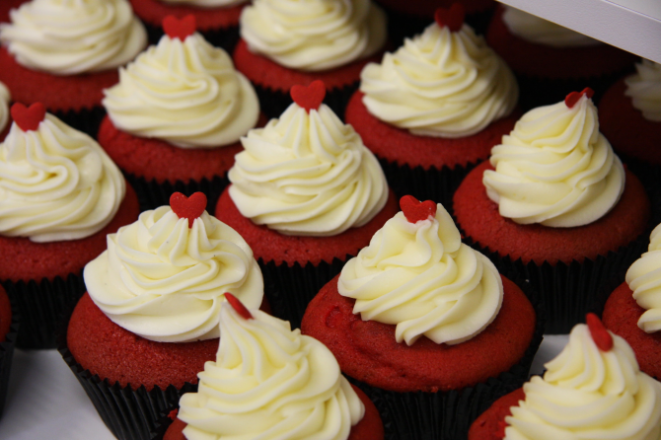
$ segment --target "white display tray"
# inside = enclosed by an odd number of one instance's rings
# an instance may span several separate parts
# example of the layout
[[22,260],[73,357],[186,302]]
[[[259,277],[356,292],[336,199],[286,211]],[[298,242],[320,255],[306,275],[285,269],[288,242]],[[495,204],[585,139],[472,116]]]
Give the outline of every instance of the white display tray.
[[[10,386],[4,413],[0,422],[0,439],[5,440],[114,440],[113,436],[103,423],[91,402],[70,370],[56,350],[46,350],[28,351],[16,350],[12,367]],[[537,374],[542,372],[543,364],[557,355],[567,342],[568,335],[546,336],[534,360],[532,372]]]

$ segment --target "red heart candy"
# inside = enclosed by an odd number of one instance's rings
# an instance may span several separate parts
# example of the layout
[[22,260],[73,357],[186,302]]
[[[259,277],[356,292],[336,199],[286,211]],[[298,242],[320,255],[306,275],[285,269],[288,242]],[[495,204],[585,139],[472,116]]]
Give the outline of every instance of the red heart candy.
[[15,103],[11,108],[11,115],[14,121],[24,132],[31,131],[36,131],[38,128],[40,123],[44,120],[46,111],[45,106],[39,102],[34,103],[28,108],[24,105],[20,103]]
[[304,109],[309,113],[311,109],[317,110],[321,104],[326,94],[326,90],[324,82],[320,80],[314,80],[309,86],[297,85],[291,87],[290,94],[294,102]]
[[435,12],[434,18],[439,27],[448,27],[452,32],[456,32],[460,30],[464,22],[465,16],[465,10],[462,4],[458,3],[453,3],[449,9],[442,8],[438,8]]
[[414,197],[410,195],[405,195],[400,200],[400,207],[408,221],[412,223],[415,223],[422,220],[427,220],[431,216],[435,216],[437,209],[437,204],[430,200],[422,202],[419,201]]
[[170,205],[172,209],[177,215],[180,218],[188,218],[189,228],[193,227],[194,220],[200,216],[205,210],[207,203],[207,198],[203,192],[197,192],[188,197],[179,192],[174,192],[170,198]]
[[249,319],[253,319],[253,317],[249,310],[243,305],[241,301],[232,294],[226,291],[225,297],[228,302],[240,316],[247,320]]
[[587,324],[592,338],[599,349],[603,351],[609,351],[613,346],[613,339],[611,335],[605,327],[601,321],[598,316],[593,313],[588,313],[586,317]]
[[594,92],[591,88],[587,87],[579,93],[575,91],[570,93],[566,96],[565,101],[564,101],[568,108],[573,108],[573,107],[583,95],[587,95],[588,99],[592,98]]
[[196,32],[196,20],[194,15],[188,15],[180,19],[176,18],[175,16],[169,15],[163,19],[162,26],[166,34],[172,39],[177,38],[183,41],[189,36]]

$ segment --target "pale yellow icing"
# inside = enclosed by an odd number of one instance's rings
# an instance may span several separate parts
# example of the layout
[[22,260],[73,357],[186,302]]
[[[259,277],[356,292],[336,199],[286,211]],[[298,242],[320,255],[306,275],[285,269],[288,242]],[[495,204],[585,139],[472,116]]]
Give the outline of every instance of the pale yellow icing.
[[10,11],[11,23],[0,24],[0,41],[15,58],[18,63],[31,69],[40,70],[57,75],[69,75],[113,69],[125,64],[136,56],[145,46],[147,42],[146,30],[135,16],[127,0],[33,0],[22,4],[18,9]]
[[68,126],[52,115],[46,114],[45,118],[39,125],[37,130],[24,132],[15,122],[0,147],[0,234],[13,237],[28,237],[35,242],[47,242],[80,239],[94,234],[102,229],[114,218],[125,195],[125,181],[120,171],[96,141],[87,135]]
[[258,309],[263,299],[263,281],[261,272],[249,246],[236,231],[205,212],[189,226],[188,219],[178,217],[168,205],[143,212],[136,223],[120,228],[118,232],[107,236],[108,249],[84,268],[84,278],[90,297],[106,316],[121,327],[147,339],[163,342],[185,342],[217,338],[220,306],[225,301],[224,292],[231,292],[249,307]]
[[661,122],[661,64],[656,63],[648,60],[642,60],[642,63],[636,63],[637,73],[626,78],[625,81],[627,87],[625,94],[632,98],[632,103],[635,108],[642,112],[644,118],[654,122]]
[[522,116],[511,133],[502,137],[502,143],[492,148],[490,161],[496,171],[485,170],[483,180],[489,198],[499,205],[499,214],[521,224],[537,223],[553,227],[573,227],[592,223],[608,213],[619,200],[625,186],[625,175],[621,161],[614,153],[610,144],[600,132],[596,106],[584,94],[571,109],[563,102],[534,109]]
[[210,45],[200,34],[196,33],[187,37],[183,43],[180,39],[163,36],[157,46],[152,46],[125,68],[120,69],[120,83],[106,90],[103,102],[113,123],[121,130],[138,136],[161,139],[182,148],[211,148],[234,144],[251,128],[256,125],[259,114],[259,104],[255,91],[247,79],[234,69],[231,59],[225,51]]
[[288,323],[257,310],[251,310],[254,319],[245,320],[226,303],[220,309],[220,344],[216,361],[207,361],[203,372],[199,373],[199,388],[197,393],[188,393],[181,397],[178,418],[187,423],[184,434],[188,440],[346,440],[352,427],[364,417],[364,406],[341,372],[334,356],[322,343],[311,337],[301,335],[299,329],[291,331]]
[[[0,133],[5,129],[9,121],[9,103],[11,99],[11,95],[7,87],[0,81]],[[2,140],[0,137],[0,141]]]
[[306,71],[316,71],[327,70],[348,64],[356,60],[372,55],[382,48],[386,40],[385,13],[369,0],[254,0],[252,4],[243,10],[240,20],[240,33],[252,52],[265,56],[286,67]]
[[359,227],[370,221],[385,205],[388,195],[388,187],[382,170],[376,158],[364,145],[360,137],[350,125],[343,124],[330,108],[324,104],[309,113],[294,103],[277,119],[272,119],[263,129],[253,129],[241,141],[245,150],[236,155],[236,162],[227,175],[232,183],[229,194],[243,216],[249,218],[256,224],[264,224],[282,234],[328,236],[337,235],[353,227]]
[[465,25],[457,32],[453,32],[447,27],[441,28],[434,22],[422,34],[406,41],[395,53],[385,53],[381,64],[371,63],[362,70],[360,90],[365,94],[363,101],[369,112],[376,118],[417,135],[453,138],[470,136],[482,130],[494,121],[508,115],[515,108],[518,97],[518,87],[512,72],[504,62],[469,26]]
[[646,310],[641,316],[638,321],[639,328],[648,333],[652,333],[661,330],[661,225],[658,225],[653,231],[650,237],[648,252],[645,253],[631,265],[626,274],[626,281],[633,292],[633,297],[639,306]]
[[362,249],[357,256],[346,263],[338,280],[338,290],[341,295],[356,299],[353,312],[361,315],[362,320],[371,320],[396,326],[396,340],[411,345],[423,335],[437,343],[456,344],[472,338],[486,328],[496,317],[501,307],[503,296],[502,281],[495,267],[488,258],[461,242],[461,236],[451,217],[442,205],[438,204],[435,216],[411,224],[401,211],[387,222],[373,237],[368,247]]
[[611,333],[615,344],[610,351],[601,351],[594,342],[586,325],[581,324],[574,327],[570,335],[568,344],[557,357],[545,365],[547,370],[543,378],[535,375],[523,388],[526,396],[524,401],[520,401],[518,407],[511,407],[512,415],[505,418],[507,425],[504,440],[594,440],[598,439],[621,440],[658,440],[661,436],[661,384],[640,371],[633,351],[624,339]]

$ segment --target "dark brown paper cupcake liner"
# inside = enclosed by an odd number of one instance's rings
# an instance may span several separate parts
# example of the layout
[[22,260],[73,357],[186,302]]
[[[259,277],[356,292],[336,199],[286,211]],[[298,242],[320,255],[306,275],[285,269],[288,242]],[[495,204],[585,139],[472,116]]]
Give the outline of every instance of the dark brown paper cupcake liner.
[[21,316],[21,327],[17,339],[16,346],[23,349],[49,349],[57,347],[56,333],[59,327],[62,314],[74,306],[86,290],[81,272],[77,274],[69,274],[67,278],[56,277],[51,281],[45,278],[38,282],[34,280],[14,282],[6,280],[2,282],[10,299],[17,309]]
[[272,261],[265,263],[260,257],[258,261],[264,277],[265,295],[271,307],[272,315],[290,322],[292,329],[299,328],[307,306],[321,288],[338,274],[351,255],[347,255],[344,261],[335,257],[331,263],[322,261],[316,266],[308,262],[303,266],[296,262],[291,268],[285,263],[277,265]]
[[89,135],[92,138],[96,139],[101,122],[106,114],[105,110],[101,105],[93,107],[92,109],[84,108],[78,111],[73,110],[65,111],[56,111],[52,113],[65,123],[70,126]]
[[[207,30],[205,31],[197,30],[205,39],[208,42],[214,46],[224,49],[228,54],[232,54],[235,47],[239,40],[239,26],[233,26],[223,29]],[[164,34],[163,28],[161,26],[157,26],[144,22],[142,22],[146,29],[148,38],[149,44],[153,45],[157,45]]]
[[199,191],[203,192],[207,198],[207,212],[214,213],[216,203],[221,194],[229,184],[229,179],[225,176],[216,176],[211,180],[204,178],[199,181],[192,180],[188,182],[184,182],[179,180],[174,183],[169,182],[159,183],[155,180],[146,180],[145,178],[125,173],[126,178],[134,189],[138,197],[141,212],[147,210],[152,210],[164,205],[169,205],[170,196],[175,192],[180,192],[188,196]]
[[10,299],[12,311],[12,319],[9,331],[6,335],[4,341],[0,343],[0,417],[2,416],[6,400],[7,393],[14,350],[21,320],[17,305]]

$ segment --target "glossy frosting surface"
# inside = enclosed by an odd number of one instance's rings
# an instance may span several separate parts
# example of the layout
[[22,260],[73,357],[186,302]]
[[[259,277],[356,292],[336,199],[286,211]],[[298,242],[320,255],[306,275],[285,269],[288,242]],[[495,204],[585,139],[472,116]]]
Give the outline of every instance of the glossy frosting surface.
[[651,333],[661,330],[661,225],[659,225],[653,231],[650,237],[649,250],[631,265],[626,274],[626,281],[633,293],[633,298],[639,306],[646,310],[638,320],[638,325],[644,332]]
[[632,103],[635,108],[642,112],[644,118],[654,122],[661,122],[661,64],[656,63],[648,60],[642,60],[642,62],[636,64],[637,73],[626,78],[625,81],[627,87],[625,94],[632,98]]

